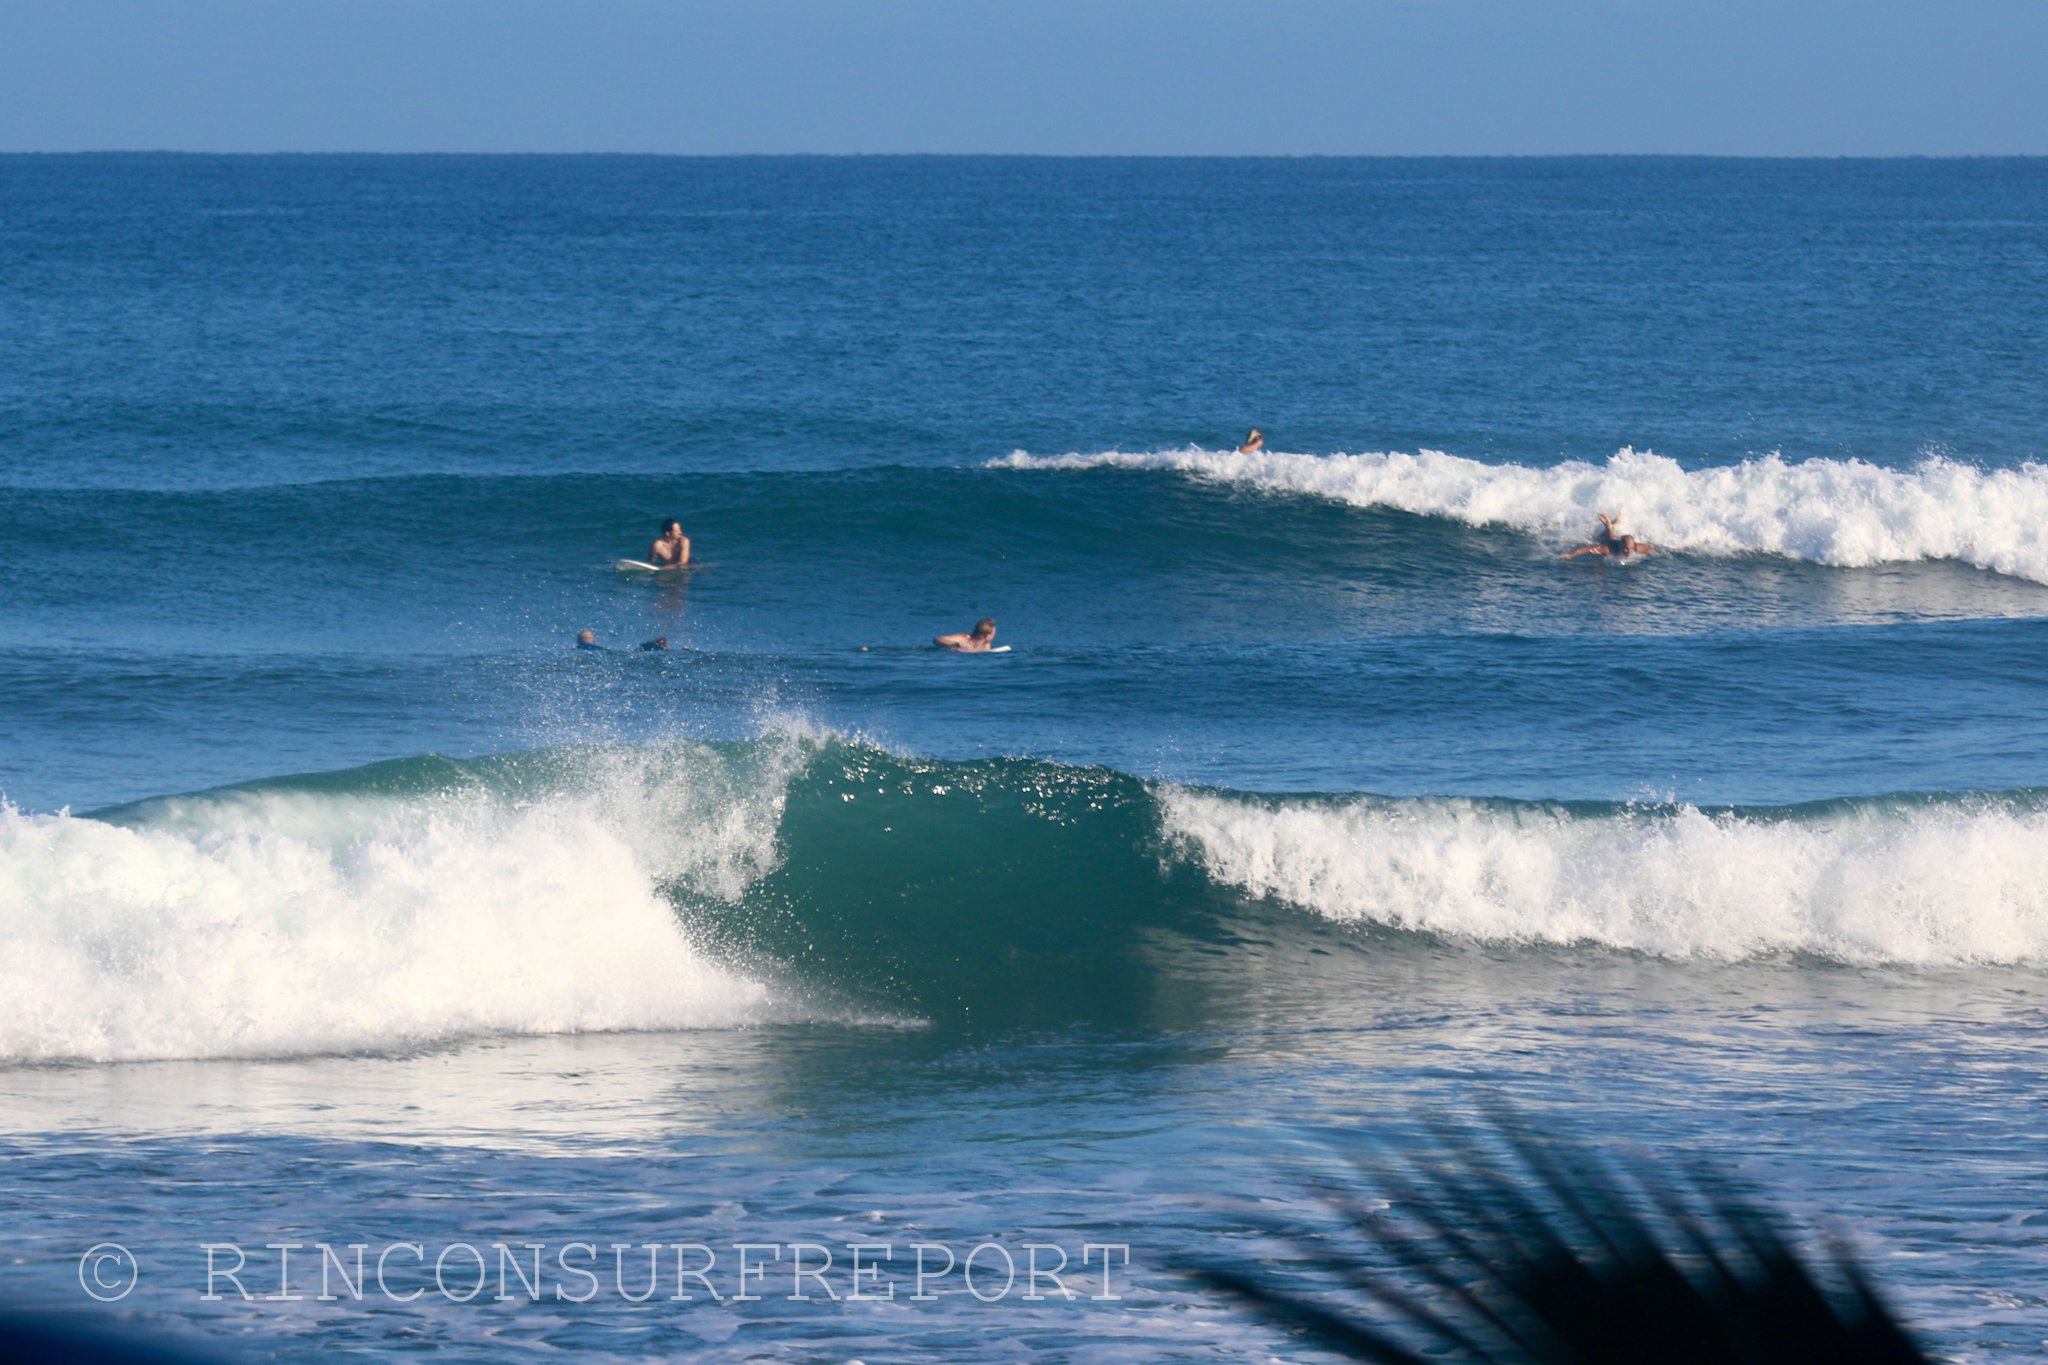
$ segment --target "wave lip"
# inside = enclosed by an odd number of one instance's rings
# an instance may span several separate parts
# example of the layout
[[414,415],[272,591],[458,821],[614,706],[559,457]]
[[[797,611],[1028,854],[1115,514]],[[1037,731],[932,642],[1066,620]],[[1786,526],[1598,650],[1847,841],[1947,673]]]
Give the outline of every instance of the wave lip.
[[1627,806],[1592,815],[1557,805],[1444,799],[1265,800],[1167,787],[1159,792],[1167,837],[1214,881],[1302,907],[1331,920],[1505,943],[1589,943],[1675,958],[1735,959],[1770,953],[1803,953],[1850,963],[2014,963],[2048,956],[2048,808],[2028,799],[1885,799],[1769,813]]
[[1792,463],[1775,454],[1724,467],[1686,470],[1674,460],[1626,447],[1602,464],[1570,460],[1551,467],[1489,464],[1440,452],[1313,455],[1190,449],[1180,451],[1035,457],[1018,451],[988,467],[1036,470],[1111,468],[1169,470],[1206,480],[1323,497],[1361,507],[1385,507],[1479,525],[1500,523],[1557,539],[1586,536],[1596,513],[1622,513],[1623,528],[1663,548],[1718,555],[1765,552],[1839,568],[1931,559],[1953,559],[2003,574],[2048,583],[2048,466],[2028,463],[2014,469],[1987,470],[1945,458],[1930,458],[1905,471],[1853,460],[1817,458]]

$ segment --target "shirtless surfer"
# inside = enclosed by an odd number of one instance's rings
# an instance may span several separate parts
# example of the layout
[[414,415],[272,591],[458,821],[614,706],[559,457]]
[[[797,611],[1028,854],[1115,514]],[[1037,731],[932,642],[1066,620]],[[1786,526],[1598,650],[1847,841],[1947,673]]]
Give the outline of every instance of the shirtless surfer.
[[1237,453],[1243,454],[1260,453],[1263,448],[1263,434],[1258,428],[1252,428],[1249,433],[1244,444],[1239,447]]
[[1619,514],[1611,517],[1604,514],[1596,514],[1601,527],[1594,542],[1562,554],[1559,558],[1568,559],[1584,555],[1623,557],[1633,555],[1649,555],[1656,552],[1653,545],[1636,539],[1631,535],[1616,535],[1614,527],[1624,518]]
[[993,618],[985,618],[976,624],[971,632],[961,632],[934,637],[934,643],[941,648],[958,652],[990,652],[997,627]]
[[648,554],[648,562],[659,567],[678,567],[688,564],[690,555],[690,540],[683,534],[679,521],[671,519],[662,523],[661,536],[652,542]]

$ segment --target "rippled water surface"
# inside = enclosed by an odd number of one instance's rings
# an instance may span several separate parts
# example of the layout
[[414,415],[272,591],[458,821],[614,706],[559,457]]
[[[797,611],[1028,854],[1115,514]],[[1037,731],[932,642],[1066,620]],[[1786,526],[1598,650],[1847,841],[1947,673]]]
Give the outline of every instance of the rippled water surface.
[[[2048,385],[2048,171],[2035,162],[1253,161],[0,156],[0,1210],[11,1299],[285,1359],[392,1353],[813,1361],[1294,1359],[1298,1348],[1177,1275],[1190,1255],[1261,1265],[1263,1214],[1307,1214],[1326,1129],[1427,1150],[1428,1119],[1501,1097],[1645,1170],[1698,1157],[1735,1174],[1812,1236],[1839,1232],[1934,1351],[1957,1361],[2034,1359],[2047,1332],[2039,1107],[2048,930]],[[125,1247],[136,1287],[104,1305],[84,1296],[79,1256],[101,1242]],[[618,572],[672,515],[694,540],[689,572]],[[1605,511],[1661,553],[1564,561]],[[928,644],[987,615],[1007,653],[963,658]]]

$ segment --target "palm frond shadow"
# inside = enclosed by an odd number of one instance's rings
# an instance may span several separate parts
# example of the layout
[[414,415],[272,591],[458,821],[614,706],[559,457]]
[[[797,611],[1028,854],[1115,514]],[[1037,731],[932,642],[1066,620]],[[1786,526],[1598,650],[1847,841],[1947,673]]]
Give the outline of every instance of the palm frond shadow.
[[1929,1360],[1890,1314],[1844,1246],[1832,1242],[1810,1263],[1801,1259],[1776,1218],[1705,1167],[1661,1178],[1636,1169],[1623,1176],[1589,1149],[1533,1130],[1506,1109],[1495,1109],[1482,1127],[1431,1126],[1433,1154],[1426,1159],[1360,1151],[1354,1139],[1339,1149],[1345,1176],[1311,1186],[1336,1228],[1273,1228],[1311,1269],[1306,1278],[1205,1263],[1187,1266],[1195,1278],[1338,1355],[1390,1365],[1433,1365],[1456,1360],[1514,1365],[1915,1365]]

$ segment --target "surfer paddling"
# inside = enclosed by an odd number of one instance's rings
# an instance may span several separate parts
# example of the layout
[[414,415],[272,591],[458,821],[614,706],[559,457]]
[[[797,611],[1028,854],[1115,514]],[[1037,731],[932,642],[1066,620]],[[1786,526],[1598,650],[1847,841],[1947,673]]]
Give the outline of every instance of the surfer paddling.
[[1584,555],[1623,557],[1633,555],[1649,555],[1656,552],[1653,545],[1625,534],[1617,535],[1614,527],[1624,518],[1619,514],[1612,517],[1605,514],[1597,514],[1601,527],[1594,542],[1562,554],[1559,558],[1568,559]]
[[1238,449],[1237,453],[1244,454],[1260,453],[1263,448],[1263,433],[1257,428],[1251,429],[1245,442]]
[[993,618],[985,618],[976,624],[972,631],[941,635],[934,638],[934,644],[941,648],[958,652],[990,652],[997,627]]
[[660,536],[652,542],[648,554],[648,563],[660,568],[679,567],[688,564],[690,556],[690,540],[683,534],[679,521],[670,518],[662,524]]

